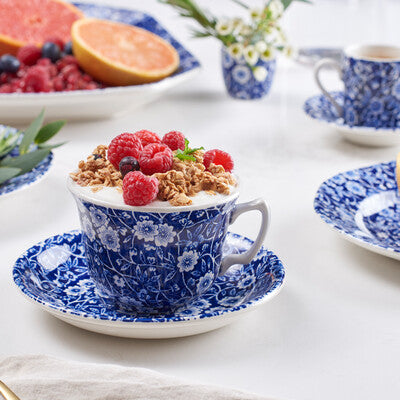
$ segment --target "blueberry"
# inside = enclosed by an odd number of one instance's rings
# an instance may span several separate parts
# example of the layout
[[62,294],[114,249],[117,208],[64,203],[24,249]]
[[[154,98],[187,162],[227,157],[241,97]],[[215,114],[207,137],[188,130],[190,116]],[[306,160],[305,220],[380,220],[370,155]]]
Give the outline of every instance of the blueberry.
[[42,57],[47,58],[49,58],[53,63],[60,59],[61,55],[61,51],[58,45],[54,43],[50,42],[45,42],[42,47]]
[[129,172],[139,170],[140,168],[138,161],[133,157],[129,156],[127,156],[122,159],[119,164],[119,169],[123,177]]
[[64,53],[67,55],[73,55],[72,42],[71,41],[67,42],[64,46]]
[[0,71],[6,72],[15,73],[19,70],[20,66],[20,64],[19,60],[15,57],[11,55],[7,54],[4,54],[0,59]]

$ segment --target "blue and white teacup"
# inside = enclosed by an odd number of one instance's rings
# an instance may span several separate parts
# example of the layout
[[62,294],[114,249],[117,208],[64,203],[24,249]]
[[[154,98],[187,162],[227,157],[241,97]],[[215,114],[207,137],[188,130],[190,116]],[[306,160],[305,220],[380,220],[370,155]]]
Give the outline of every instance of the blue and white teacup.
[[[219,275],[225,273],[233,264],[248,264],[257,254],[265,237],[270,217],[269,209],[265,201],[260,199],[237,205],[238,191],[228,196],[215,196],[219,199],[213,201],[213,195],[205,204],[177,207],[162,205],[158,202],[144,207],[134,207],[122,204],[116,204],[96,198],[88,189],[80,187],[70,179],[68,185],[77,203],[81,224],[89,274],[94,282],[100,296],[106,304],[126,312],[145,315],[170,312],[179,307],[189,304],[208,290]],[[260,210],[262,218],[261,226],[257,239],[249,250],[241,254],[231,254],[222,258],[222,249],[229,225],[241,214],[251,210]]]
[[[323,59],[315,66],[315,79],[320,89],[336,108],[339,117],[342,117],[345,123],[350,126],[354,126],[396,129],[400,127],[400,48],[392,46],[369,45],[359,46],[350,46],[345,50],[342,63],[329,59]],[[344,105],[340,105],[322,85],[319,75],[321,68],[332,67],[338,71],[344,84]]]

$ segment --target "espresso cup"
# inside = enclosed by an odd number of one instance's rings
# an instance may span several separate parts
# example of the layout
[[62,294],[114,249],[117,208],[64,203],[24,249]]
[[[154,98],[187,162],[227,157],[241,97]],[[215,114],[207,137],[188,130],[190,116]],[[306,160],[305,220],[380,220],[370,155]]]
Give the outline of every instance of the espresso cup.
[[[125,312],[141,315],[167,313],[177,308],[191,303],[208,290],[219,275],[224,274],[233,264],[247,264],[255,257],[263,243],[271,216],[266,201],[259,199],[246,203],[236,204],[239,192],[226,196],[209,196],[210,200],[198,205],[177,207],[166,205],[135,207],[99,200],[69,179],[68,186],[74,197],[78,207],[89,274],[105,304]],[[222,258],[223,246],[229,225],[240,215],[250,210],[258,210],[261,214],[261,226],[256,240],[249,250],[240,254],[231,254]]]
[[[354,45],[345,49],[341,64],[332,59],[323,59],[315,65],[314,76],[317,84],[323,93],[330,101],[337,111],[338,117],[342,117],[345,123],[350,126],[385,128],[395,129],[400,127],[400,48],[392,46],[368,45]],[[337,70],[344,85],[344,94],[343,105],[339,104],[323,86],[320,79],[320,71],[328,66]]]

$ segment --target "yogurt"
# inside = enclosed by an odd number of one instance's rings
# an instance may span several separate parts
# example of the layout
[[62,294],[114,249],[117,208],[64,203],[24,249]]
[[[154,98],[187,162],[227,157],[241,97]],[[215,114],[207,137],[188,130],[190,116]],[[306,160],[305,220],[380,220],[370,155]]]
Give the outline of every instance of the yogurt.
[[157,211],[154,209],[159,209],[165,212],[175,212],[179,211],[199,209],[227,202],[239,196],[238,186],[230,186],[230,194],[228,195],[217,193],[213,195],[203,191],[198,192],[195,196],[190,197],[192,204],[188,206],[173,206],[167,201],[156,200],[149,204],[144,206],[130,206],[124,203],[122,192],[115,187],[105,187],[95,192],[92,191],[93,186],[80,186],[70,178],[68,178],[68,187],[71,192],[83,200],[107,207],[130,210]]

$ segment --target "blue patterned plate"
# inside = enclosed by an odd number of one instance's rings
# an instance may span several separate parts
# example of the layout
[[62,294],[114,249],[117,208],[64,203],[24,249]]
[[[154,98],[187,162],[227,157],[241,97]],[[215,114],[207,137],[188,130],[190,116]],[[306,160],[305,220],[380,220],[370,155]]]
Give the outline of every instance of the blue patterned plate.
[[395,175],[396,162],[392,161],[338,174],[322,184],[315,197],[314,206],[316,212],[327,224],[339,232],[347,239],[370,250],[400,260],[400,202]]
[[[3,197],[15,191],[26,188],[30,185],[37,182],[44,177],[44,176],[49,170],[51,166],[53,158],[53,153],[51,153],[33,169],[25,174],[15,177],[7,181],[0,185],[0,197]],[[0,125],[0,131],[7,130],[11,133],[18,131],[16,129],[8,126]],[[10,155],[12,156],[16,156],[19,154],[17,149],[14,149]]]
[[73,3],[84,12],[86,16],[117,21],[141,27],[158,35],[171,44],[179,52],[180,62],[178,70],[170,76],[158,82],[139,85],[119,87],[111,87],[103,89],[48,93],[22,93],[0,94],[0,118],[1,122],[27,121],[32,120],[42,108],[46,107],[46,117],[50,119],[54,118],[73,119],[102,119],[128,112],[152,101],[173,87],[193,77],[200,69],[200,62],[185,48],[153,17],[138,10],[123,9],[88,3]]
[[[275,296],[281,287],[284,279],[284,269],[278,257],[266,249],[262,249],[250,264],[233,266],[225,275],[218,278],[208,292],[189,307],[183,308],[172,314],[155,317],[140,317],[122,313],[115,309],[106,308],[96,294],[96,290],[88,274],[80,231],[74,231],[52,237],[30,248],[16,261],[13,273],[15,283],[28,298],[40,304],[46,311],[67,322],[84,329],[116,336],[140,338],[161,338],[187,336],[216,329],[231,322],[243,313],[251,310]],[[225,244],[224,253],[238,253],[248,249],[253,242],[240,235],[229,233]]]
[[[307,99],[303,107],[305,114],[319,123],[334,127],[342,134],[344,138],[354,143],[370,146],[392,146],[400,144],[400,129],[394,129],[384,128],[378,129],[371,127],[351,127],[344,123],[343,119],[339,117],[335,108],[326,96],[322,94]],[[343,105],[343,101],[344,97],[343,92],[339,91],[330,93],[340,105]]]

